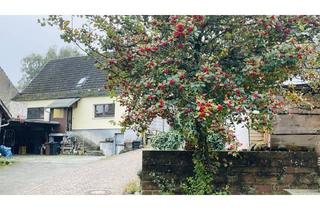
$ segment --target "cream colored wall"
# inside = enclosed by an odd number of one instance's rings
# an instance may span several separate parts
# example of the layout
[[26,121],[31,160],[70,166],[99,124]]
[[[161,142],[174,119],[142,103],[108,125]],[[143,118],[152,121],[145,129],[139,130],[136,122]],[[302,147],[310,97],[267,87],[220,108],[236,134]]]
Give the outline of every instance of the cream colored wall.
[[[77,105],[73,107],[72,129],[107,129],[122,128],[119,126],[119,122],[121,119],[121,117],[125,110],[125,108],[120,106],[119,102],[115,102],[115,99],[108,97],[88,97],[86,98],[82,98],[78,101]],[[94,115],[94,105],[100,104],[115,103],[115,117],[111,117],[95,118]],[[46,107],[56,100],[40,100],[38,101],[29,101],[23,102],[25,106],[25,114],[24,118],[26,118],[27,108]],[[50,113],[50,109],[45,109],[44,120],[49,121]],[[116,126],[111,122],[116,122],[117,124]]]
[[[48,106],[56,100],[40,100],[38,101],[27,101],[23,103],[26,105],[26,109],[29,108],[46,107]],[[44,119],[45,121],[49,121],[50,117],[50,109],[48,108],[44,110]],[[23,117],[25,118],[28,116],[26,115]],[[24,112],[27,113],[27,111]]]
[[[77,107],[74,108],[73,111],[72,129],[104,129],[121,128],[118,123],[121,119],[121,117],[123,114],[125,110],[125,108],[120,106],[121,105],[117,102],[116,102],[114,98],[106,97],[90,97],[86,98],[83,98],[78,102]],[[115,117],[111,117],[95,118],[94,115],[94,105],[99,104],[107,104],[110,103],[115,103]],[[117,124],[118,125],[112,125],[114,124],[110,121],[116,122]]]

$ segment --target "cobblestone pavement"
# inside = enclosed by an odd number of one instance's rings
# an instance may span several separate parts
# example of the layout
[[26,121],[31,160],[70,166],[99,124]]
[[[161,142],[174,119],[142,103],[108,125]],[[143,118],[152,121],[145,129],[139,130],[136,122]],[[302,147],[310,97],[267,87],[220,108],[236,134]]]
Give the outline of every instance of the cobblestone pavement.
[[137,174],[142,167],[142,150],[138,150],[107,158],[106,157],[86,156],[19,156],[15,157],[15,163],[10,166],[0,168],[0,194],[13,194],[28,195],[32,194],[59,195],[110,194],[122,194],[124,188],[129,181],[138,178]]

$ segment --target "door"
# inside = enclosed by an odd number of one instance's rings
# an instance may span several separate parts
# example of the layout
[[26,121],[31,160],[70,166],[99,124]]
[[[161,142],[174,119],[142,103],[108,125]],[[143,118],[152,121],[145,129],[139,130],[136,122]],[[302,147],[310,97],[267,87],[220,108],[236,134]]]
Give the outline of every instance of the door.
[[50,110],[50,119],[51,121],[55,121],[60,123],[60,125],[57,131],[60,133],[66,133],[64,132],[68,131],[68,108],[55,108]]
[[71,131],[72,129],[72,107],[69,107],[67,110],[67,131]]

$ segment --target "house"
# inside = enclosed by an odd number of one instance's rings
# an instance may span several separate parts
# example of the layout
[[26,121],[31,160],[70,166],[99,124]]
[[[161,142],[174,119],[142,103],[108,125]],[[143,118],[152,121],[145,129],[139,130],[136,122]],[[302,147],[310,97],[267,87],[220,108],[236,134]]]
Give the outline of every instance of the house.
[[26,120],[42,120],[47,122],[52,121],[60,123],[57,133],[51,133],[52,137],[60,137],[67,133],[67,134],[78,138],[93,146],[98,148],[100,143],[108,139],[113,138],[117,139],[117,145],[122,146],[125,141],[134,141],[137,137],[133,131],[127,131],[122,135],[119,123],[125,110],[114,98],[108,96],[104,87],[106,82],[106,73],[95,68],[95,61],[92,57],[82,56],[80,57],[74,57],[55,60],[48,62],[39,73],[26,88],[13,99],[16,102],[23,103],[25,107],[24,113]]
[[12,151],[17,154],[18,153],[23,154],[22,150],[29,153],[36,154],[40,154],[40,149],[42,144],[47,141],[49,133],[55,130],[59,123],[57,122],[47,122],[35,120],[23,120],[19,119],[24,108],[24,104],[15,102],[11,100],[18,92],[17,90],[8,78],[4,71],[0,67],[0,145],[4,145],[12,148]]
[[4,104],[8,107],[9,107],[11,100],[18,92],[14,85],[12,83],[7,76],[3,69],[0,66],[0,98]]

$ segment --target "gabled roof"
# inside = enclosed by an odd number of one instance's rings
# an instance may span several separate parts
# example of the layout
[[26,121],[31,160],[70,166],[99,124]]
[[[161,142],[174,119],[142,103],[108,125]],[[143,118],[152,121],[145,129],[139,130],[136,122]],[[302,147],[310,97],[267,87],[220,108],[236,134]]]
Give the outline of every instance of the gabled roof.
[[12,100],[19,101],[38,100],[53,99],[72,98],[94,96],[101,96],[106,94],[104,87],[106,80],[106,72],[99,70],[95,67],[95,61],[92,57],[84,56],[79,57],[74,57],[55,60],[48,62],[40,72],[24,90]]
[[8,105],[11,100],[18,92],[17,90],[8,77],[2,68],[0,66],[0,98],[3,102],[4,104]]
[[[11,115],[9,111],[5,105],[0,98],[0,112],[3,117],[7,120],[9,120],[11,117]],[[0,121],[1,123],[1,118]]]

